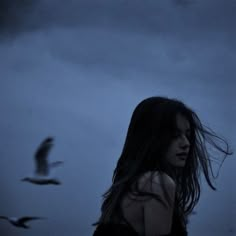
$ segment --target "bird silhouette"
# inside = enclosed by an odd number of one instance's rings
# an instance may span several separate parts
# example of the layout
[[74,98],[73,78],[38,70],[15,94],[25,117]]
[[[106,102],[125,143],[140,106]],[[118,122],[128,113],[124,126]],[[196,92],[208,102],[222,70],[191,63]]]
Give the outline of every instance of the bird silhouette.
[[51,163],[48,163],[48,158],[50,151],[54,145],[53,140],[54,142],[54,138],[50,137],[46,137],[41,143],[37,149],[34,156],[35,160],[35,175],[32,177],[26,177],[21,180],[24,181],[29,182],[31,183],[41,185],[47,185],[49,184],[58,185],[62,183],[57,179],[49,176],[51,167],[52,168],[60,165],[64,162],[60,161],[56,161]]
[[17,227],[26,228],[24,229],[28,229],[31,227],[25,223],[29,222],[27,221],[42,219],[47,219],[43,217],[35,217],[27,216],[16,218],[18,217],[12,217],[0,216],[0,219],[4,219],[11,223],[13,225]]

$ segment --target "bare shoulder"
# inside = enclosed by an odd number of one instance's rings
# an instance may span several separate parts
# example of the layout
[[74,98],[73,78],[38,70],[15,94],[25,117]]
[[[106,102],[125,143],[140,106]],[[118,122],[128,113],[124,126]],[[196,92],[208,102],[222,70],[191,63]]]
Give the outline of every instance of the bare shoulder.
[[139,187],[141,188],[145,188],[149,186],[150,185],[154,186],[154,188],[157,187],[159,188],[161,184],[165,186],[166,188],[170,189],[174,189],[176,188],[176,184],[172,178],[168,175],[165,173],[161,173],[157,171],[148,171],[140,177],[139,182]]
[[142,176],[141,176],[138,183],[139,187],[139,189],[143,192],[154,194],[160,198],[158,199],[162,199],[167,205],[171,206],[174,204],[176,188],[176,184],[172,178],[166,174],[165,173],[153,172],[147,172]]
[[157,196],[157,198],[154,196],[144,201],[143,205],[144,213],[145,235],[149,236],[160,235],[165,235],[170,233],[171,229],[173,210],[175,198],[175,193],[176,185],[174,181],[171,177],[164,173],[156,172],[148,172],[141,176],[139,181],[140,187],[142,191],[149,192]]

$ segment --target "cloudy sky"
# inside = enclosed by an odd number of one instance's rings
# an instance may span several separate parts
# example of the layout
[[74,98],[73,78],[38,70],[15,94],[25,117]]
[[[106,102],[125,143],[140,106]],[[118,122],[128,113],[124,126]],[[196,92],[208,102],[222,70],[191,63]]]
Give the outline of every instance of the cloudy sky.
[[[155,95],[162,95],[182,100],[196,111],[203,122],[228,140],[232,150],[236,149],[235,127],[236,110],[235,103],[236,73],[235,69],[236,53],[235,40],[236,0],[135,0],[119,0],[115,1],[105,0],[59,0],[55,1],[39,0],[32,3],[28,0],[11,2],[5,0],[0,3],[0,63],[1,67],[0,90],[0,109],[1,113],[0,132],[1,137],[0,148],[0,178],[1,190],[0,203],[1,215],[11,216],[34,215],[47,217],[46,220],[31,222],[32,229],[28,230],[16,228],[0,220],[0,235],[34,236],[69,235],[91,236],[93,229],[92,225],[99,217],[102,195],[111,184],[111,177],[122,148],[133,109],[144,98]],[[216,182],[218,192],[210,191],[203,179],[203,190],[201,199],[196,209],[197,215],[192,216],[189,228],[189,236],[215,236],[236,235],[236,218],[235,155],[226,159]],[[62,160],[66,163],[54,173],[62,182],[62,186],[35,186],[19,180],[32,173],[34,168],[33,155],[39,143],[48,135],[55,136],[55,145],[50,155],[50,160]]]

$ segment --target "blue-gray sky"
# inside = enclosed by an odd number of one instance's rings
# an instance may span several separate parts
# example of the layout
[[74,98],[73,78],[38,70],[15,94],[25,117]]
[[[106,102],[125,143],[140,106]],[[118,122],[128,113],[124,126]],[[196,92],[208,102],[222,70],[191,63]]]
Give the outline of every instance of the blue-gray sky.
[[[4,221],[0,221],[0,231],[2,235],[21,236],[73,235],[90,236],[93,230],[91,224],[97,220],[100,210],[101,196],[110,185],[113,171],[122,149],[132,111],[139,101],[148,96],[161,95],[181,99],[196,111],[204,123],[212,127],[217,132],[227,138],[233,150],[235,150],[235,123],[236,113],[235,102],[236,74],[235,70],[236,52],[235,44],[236,0],[200,0],[124,1],[87,0],[53,1],[40,0],[26,6],[10,5],[7,12],[2,10],[3,14],[1,27],[0,52],[1,77],[0,82],[1,135],[0,150],[0,183],[2,187],[0,201],[1,215],[15,216],[28,215],[36,215],[48,217],[45,221],[31,222],[32,228],[27,231],[12,227]],[[196,209],[198,215],[192,216],[189,231],[190,236],[235,235],[236,225],[235,155],[225,160],[216,184],[218,192],[210,191],[203,180],[203,191],[201,199]],[[36,186],[20,182],[21,177],[32,173],[34,167],[33,154],[37,146],[48,135],[54,135],[55,145],[50,156],[50,160],[65,160],[64,166],[58,169],[56,174],[62,181],[64,185],[53,187]]]

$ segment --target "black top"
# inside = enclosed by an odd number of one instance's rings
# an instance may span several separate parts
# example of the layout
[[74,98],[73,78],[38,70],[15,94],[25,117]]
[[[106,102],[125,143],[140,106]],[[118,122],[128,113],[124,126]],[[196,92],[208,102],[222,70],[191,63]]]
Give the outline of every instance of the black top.
[[[123,218],[126,223],[127,224],[123,224],[113,223],[112,222],[108,223],[99,224],[93,234],[93,236],[104,236],[108,235],[115,236],[142,236],[137,232],[135,230],[128,221],[124,218]],[[185,227],[182,224],[179,218],[178,216],[177,218],[175,211],[174,211],[172,223],[171,233],[163,236],[187,236],[188,234]]]
[[124,224],[111,223],[108,223],[104,224],[99,224],[93,234],[93,236],[139,236],[139,234],[132,228],[128,225]]

